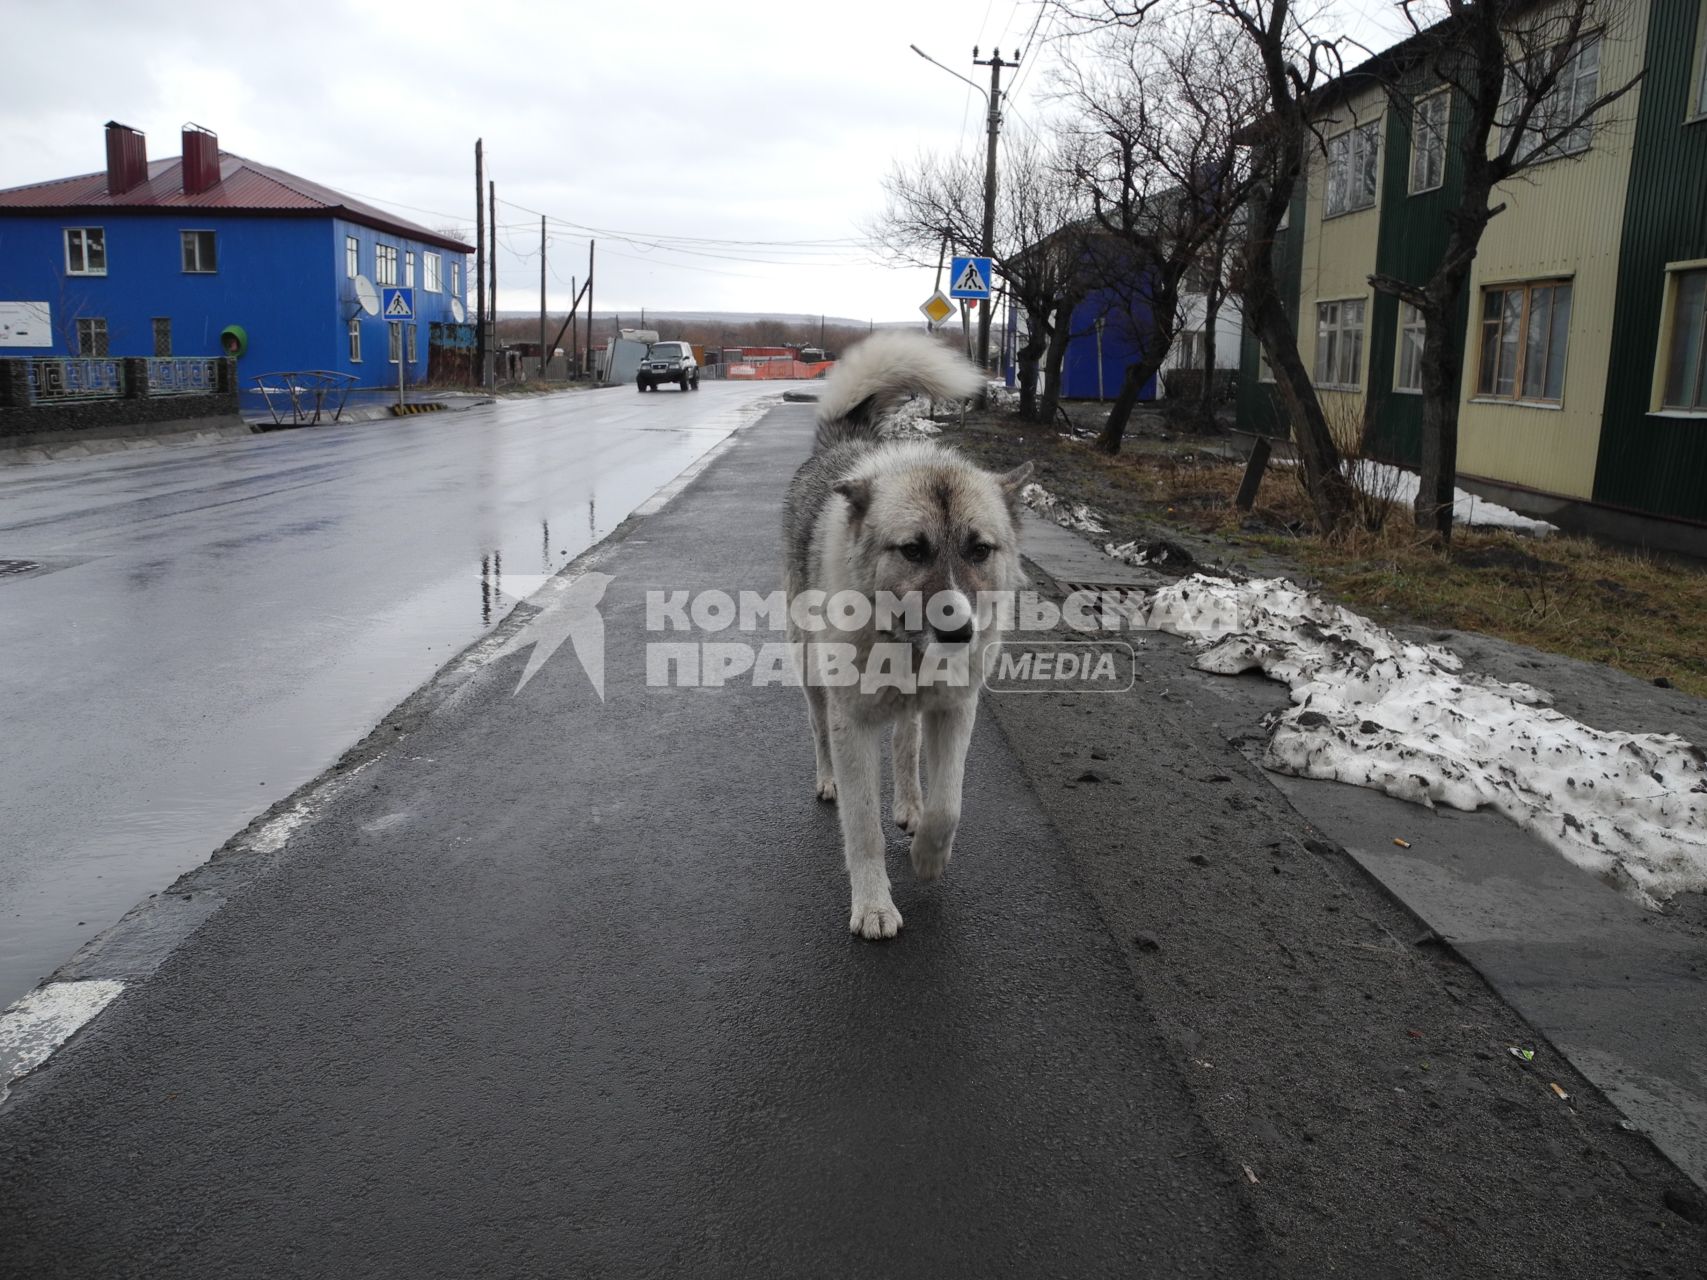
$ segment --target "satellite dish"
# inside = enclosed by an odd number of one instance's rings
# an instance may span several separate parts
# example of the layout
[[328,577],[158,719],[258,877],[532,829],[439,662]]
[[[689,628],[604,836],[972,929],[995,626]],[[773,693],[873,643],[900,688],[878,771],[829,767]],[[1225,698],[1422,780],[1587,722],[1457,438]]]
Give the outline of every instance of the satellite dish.
[[455,321],[460,324],[466,319],[466,311],[462,302],[458,299],[451,299],[451,310]]
[[357,275],[354,279],[354,286],[357,299],[363,311],[370,316],[377,315],[380,309],[380,297],[374,286],[365,276]]

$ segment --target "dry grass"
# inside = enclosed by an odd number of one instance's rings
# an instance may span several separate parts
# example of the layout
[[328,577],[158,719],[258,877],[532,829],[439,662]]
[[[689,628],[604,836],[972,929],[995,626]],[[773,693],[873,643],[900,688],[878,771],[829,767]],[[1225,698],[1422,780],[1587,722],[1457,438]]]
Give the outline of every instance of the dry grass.
[[1170,526],[1238,538],[1294,562],[1322,583],[1328,594],[1351,606],[1376,611],[1387,619],[1480,632],[1582,660],[1603,663],[1644,679],[1663,678],[1697,697],[1707,695],[1707,572],[1578,538],[1533,539],[1506,532],[1458,530],[1450,555],[1444,556],[1419,540],[1401,503],[1381,530],[1360,528],[1330,543],[1315,536],[1305,495],[1291,469],[1270,470],[1251,514],[1232,508],[1244,464],[1217,456],[1217,442],[1133,438],[1124,453],[1111,459],[1086,444],[1002,416],[973,420],[948,438],[992,467],[1008,467],[1031,457],[1044,487],[1107,513],[1114,538],[1145,537],[1145,526]]

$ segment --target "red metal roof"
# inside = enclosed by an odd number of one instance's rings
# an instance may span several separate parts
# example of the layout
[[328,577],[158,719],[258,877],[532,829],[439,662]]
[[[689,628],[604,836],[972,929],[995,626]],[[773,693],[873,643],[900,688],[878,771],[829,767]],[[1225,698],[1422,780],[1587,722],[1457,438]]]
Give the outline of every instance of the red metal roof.
[[352,221],[464,253],[474,253],[474,247],[428,229],[325,186],[229,152],[220,151],[220,182],[203,192],[185,195],[180,157],[150,162],[147,180],[117,196],[108,194],[106,171],[0,190],[0,210],[68,211],[90,209],[205,209],[232,213],[337,214]]

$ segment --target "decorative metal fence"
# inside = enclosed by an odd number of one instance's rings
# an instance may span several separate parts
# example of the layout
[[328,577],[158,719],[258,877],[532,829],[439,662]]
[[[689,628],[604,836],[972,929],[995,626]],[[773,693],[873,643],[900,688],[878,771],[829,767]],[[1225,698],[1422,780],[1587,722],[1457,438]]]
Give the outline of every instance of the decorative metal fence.
[[354,375],[335,371],[312,370],[267,373],[252,376],[250,380],[266,403],[275,425],[298,425],[319,423],[324,415],[334,422],[339,421],[349,393],[356,380]]
[[123,398],[126,394],[124,365],[120,359],[101,357],[76,357],[72,358],[29,358],[27,379],[31,399],[38,402],[61,402],[79,400]]
[[202,357],[155,357],[148,359],[148,391],[151,396],[213,394],[219,392],[219,359]]

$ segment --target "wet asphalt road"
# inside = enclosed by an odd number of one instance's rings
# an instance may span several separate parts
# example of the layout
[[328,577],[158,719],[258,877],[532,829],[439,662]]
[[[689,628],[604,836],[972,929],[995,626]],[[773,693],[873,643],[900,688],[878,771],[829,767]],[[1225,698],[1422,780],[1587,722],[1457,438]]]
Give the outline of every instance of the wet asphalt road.
[[647,687],[645,590],[775,586],[777,495],[809,443],[810,411],[787,409],[745,434],[674,503],[642,523],[604,557],[605,700],[565,645],[518,691],[526,651],[489,659],[426,718],[396,721],[397,736],[268,868],[44,1069],[20,1084],[0,1117],[0,1271],[37,1276],[961,1276],[1268,1275],[1252,1214],[1133,989],[1132,976],[1001,735],[983,718],[968,763],[967,813],[946,879],[915,884],[894,831],[890,857],[906,931],[887,945],[850,939],[835,812],[814,798],[812,757],[799,690],[738,681],[724,689]]
[[752,402],[774,390],[708,382],[696,396],[638,395],[627,389],[511,400],[465,412],[279,433],[208,446],[184,446],[0,470],[0,560],[37,560],[45,571],[0,578],[0,1007],[4,1007],[135,903],[195,865],[256,814],[328,765],[436,668],[514,605],[504,580],[523,594],[621,521],[640,502],[724,436]]

